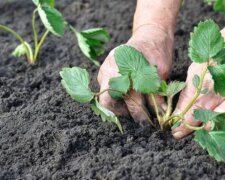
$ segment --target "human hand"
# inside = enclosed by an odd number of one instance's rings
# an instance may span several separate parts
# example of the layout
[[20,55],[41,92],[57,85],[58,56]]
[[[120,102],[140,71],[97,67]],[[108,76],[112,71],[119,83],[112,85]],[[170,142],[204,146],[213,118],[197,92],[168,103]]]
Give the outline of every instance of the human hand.
[[[197,126],[201,125],[201,123],[193,119],[193,110],[201,108],[211,110],[218,112],[225,112],[225,98],[218,95],[214,92],[213,83],[212,77],[211,77],[210,73],[207,73],[204,80],[203,85],[203,87],[208,88],[208,93],[206,94],[202,94],[197,100],[190,110],[188,111],[184,117],[185,121],[189,124],[193,126]],[[192,83],[192,80],[195,74],[199,75],[202,71],[202,70],[206,65],[207,64],[202,64],[192,63],[189,68],[186,83],[186,88],[181,92],[177,106],[174,112],[174,114],[178,114],[182,112],[193,96],[195,94],[196,90]],[[181,126],[173,130],[173,135],[176,139],[180,139],[192,133],[192,130],[191,130],[187,128],[183,125],[181,125]],[[224,38],[225,36],[225,27],[221,32],[223,36]]]
[[[158,69],[158,73],[161,79],[165,80],[168,76],[170,71],[172,62],[173,36],[169,31],[163,28],[159,25],[149,25],[142,26],[135,31],[130,39],[127,44],[133,47],[142,52],[148,61],[152,64],[157,65]],[[143,123],[146,119],[146,118],[141,109],[141,106],[145,106],[146,103],[150,107],[152,103],[149,97],[140,94],[132,90],[130,93],[132,100],[130,98],[126,98],[122,101],[116,101],[106,92],[100,96],[99,100],[101,104],[112,111],[117,115],[126,115],[130,114],[136,122]],[[109,87],[108,83],[111,78],[119,76],[118,72],[118,68],[113,55],[114,51],[113,49],[100,68],[98,76],[98,81],[100,85],[101,91]],[[156,96],[156,100],[159,106],[162,110],[166,110],[166,105],[162,97]],[[135,104],[133,100],[139,104],[139,105]]]

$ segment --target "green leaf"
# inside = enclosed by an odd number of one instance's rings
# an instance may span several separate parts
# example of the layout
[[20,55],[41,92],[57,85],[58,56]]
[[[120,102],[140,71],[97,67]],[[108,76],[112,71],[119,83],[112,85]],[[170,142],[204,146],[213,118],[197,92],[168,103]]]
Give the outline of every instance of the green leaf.
[[32,53],[33,55],[31,47],[26,41],[24,46],[24,44],[21,44],[18,46],[16,48],[12,53],[13,56],[16,57],[20,57],[24,55]]
[[200,121],[204,123],[206,123],[210,121],[211,123],[212,128],[210,128],[214,131],[225,131],[225,113],[214,112],[214,111],[202,109],[197,109],[193,111],[195,112],[194,113],[193,115],[194,119]]
[[100,65],[98,61],[97,62],[97,57],[103,54],[104,54],[105,50],[103,46],[104,44],[108,42],[110,38],[108,32],[103,28],[97,28],[86,30],[81,32],[77,32],[73,27],[70,27],[70,28],[75,34],[77,38],[79,46],[84,55],[90,59],[94,64],[98,66]]
[[220,32],[220,28],[218,26],[214,21],[210,20],[205,20],[207,21],[201,22],[199,23],[197,27],[194,28],[194,31],[195,32],[191,33],[191,38],[189,44],[189,57],[190,57],[192,61],[199,63],[203,63],[214,57],[224,46],[224,39],[221,34]]
[[215,92],[220,94],[221,96],[225,96],[225,64],[223,65],[209,66],[208,69],[211,74],[214,81],[214,88]]
[[215,112],[210,110],[202,109],[196,109],[195,111],[194,109],[194,113],[193,115],[194,119],[202,122],[207,123],[209,121],[210,121],[214,120],[217,116],[221,114],[222,113]]
[[194,76],[192,80],[193,86],[196,88],[198,88],[200,81],[200,77],[198,75],[194,75]]
[[225,137],[225,132],[221,131],[214,131],[208,132],[204,129],[202,129],[195,132],[195,136],[194,140],[199,143],[202,148],[207,150],[210,156],[214,157],[217,161],[221,161],[225,162],[225,145],[224,141]]
[[159,91],[160,95],[165,96],[167,96],[167,92],[168,86],[166,82],[166,81],[163,80],[163,82],[162,80],[160,86]]
[[38,8],[38,12],[43,24],[44,24],[45,28],[54,34],[54,35],[59,36],[63,36],[64,34],[65,26],[65,22],[63,17],[61,13],[57,10],[56,9],[49,6],[40,6],[39,4]]
[[201,92],[201,94],[207,94],[209,90],[208,88],[204,88]]
[[173,130],[177,128],[182,124],[180,123],[182,122],[178,121],[170,128]]
[[160,86],[160,80],[158,76],[156,67],[154,66],[148,65],[144,67],[143,66],[142,70],[135,71],[131,73],[131,77],[133,85],[133,89],[138,92],[146,94],[156,93],[158,90]]
[[126,45],[118,46],[115,50],[114,56],[121,75],[129,75],[132,81],[132,88],[137,91],[143,93],[148,94],[157,92],[160,86],[161,81],[158,75],[156,67],[152,65],[150,65],[142,53],[141,53],[134,48],[130,46]]
[[82,103],[90,102],[93,98],[94,96],[89,87],[90,80],[88,72],[84,69],[82,69],[78,67],[75,67],[71,68],[62,68],[64,69],[60,72],[61,78],[62,76],[62,81],[61,81],[63,86],[66,90],[69,95],[75,100]]
[[216,62],[217,60],[217,63],[221,64],[225,64],[225,48],[224,48],[216,54],[213,58]]
[[52,7],[56,6],[55,5],[55,0],[33,0],[33,2],[37,7],[40,3],[40,5],[46,5]]
[[123,134],[123,130],[121,125],[118,119],[115,115],[114,113],[102,106],[101,106],[97,100],[98,99],[96,99],[92,101],[92,105],[91,107],[93,111],[94,111],[96,115],[101,116],[101,120],[102,118],[103,122],[107,122],[116,124],[121,133]]
[[214,11],[221,12],[225,12],[225,0],[216,0],[213,7]]
[[225,113],[221,113],[217,115],[215,119],[213,119],[212,124],[212,128],[210,128],[214,131],[225,131]]
[[[110,90],[109,92],[110,96],[114,98],[114,99],[118,99],[122,97],[126,94],[127,94],[127,93],[130,88],[130,81],[128,76],[122,76],[118,77],[110,79],[109,84],[109,88],[117,91],[112,91]],[[119,91],[121,92],[118,92]]]
[[165,83],[161,83],[161,86],[159,92],[160,95],[163,96],[173,97],[178,93],[185,88],[185,83],[183,82],[174,81],[170,82],[168,85]]
[[183,82],[173,81],[169,83],[167,90],[167,96],[173,97],[174,96],[185,88],[185,83]]

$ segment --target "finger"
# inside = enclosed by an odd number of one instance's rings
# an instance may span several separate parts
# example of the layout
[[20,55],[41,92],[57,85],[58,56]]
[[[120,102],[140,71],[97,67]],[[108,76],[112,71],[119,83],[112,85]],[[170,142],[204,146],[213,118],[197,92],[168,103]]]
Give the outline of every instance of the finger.
[[143,124],[145,123],[147,119],[147,115],[149,116],[147,109],[145,107],[145,103],[144,96],[139,93],[138,93],[133,90],[131,90],[129,94],[129,98],[128,96],[124,98],[124,100],[126,104],[130,114],[134,120],[134,121],[140,123],[138,124]]
[[[157,95],[155,95],[156,104],[158,105],[159,109],[161,112],[165,112],[167,109],[167,105],[165,101],[164,97]],[[148,94],[146,97],[147,101],[147,106],[148,104],[149,109],[154,109],[154,103],[153,103],[151,98]]]

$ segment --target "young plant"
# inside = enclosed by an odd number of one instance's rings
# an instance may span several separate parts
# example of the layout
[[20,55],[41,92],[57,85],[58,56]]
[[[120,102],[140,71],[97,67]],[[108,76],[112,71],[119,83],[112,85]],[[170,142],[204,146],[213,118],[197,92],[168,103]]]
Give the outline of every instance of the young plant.
[[203,0],[210,5],[214,6],[213,7],[213,10],[217,12],[225,12],[225,0]]
[[[25,55],[29,63],[33,64],[37,61],[40,50],[48,35],[51,33],[56,36],[61,37],[64,35],[65,29],[67,27],[74,33],[78,40],[78,44],[84,55],[88,57],[94,64],[99,65],[96,57],[104,53],[103,44],[109,42],[109,34],[105,29],[101,28],[90,29],[85,31],[79,32],[67,22],[64,19],[61,13],[55,8],[54,9],[55,4],[55,0],[32,0],[36,6],[33,12],[32,19],[32,26],[34,41],[34,51],[31,45],[22,38],[17,32],[6,26],[0,24],[0,29],[4,30],[14,35],[16,39],[20,41],[21,44],[15,49],[12,55],[16,57],[24,56]],[[37,14],[38,14],[46,30],[40,39],[39,39],[36,26],[36,22]]]
[[[145,57],[138,51],[134,48],[126,45],[122,45],[115,50],[114,56],[119,70],[120,76],[115,78],[112,78],[109,83],[109,88],[97,93],[90,90],[88,86],[90,81],[87,71],[77,67],[69,68],[65,68],[60,72],[62,79],[62,84],[70,96],[76,101],[84,103],[90,102],[95,113],[102,116],[103,121],[115,123],[122,133],[122,128],[116,116],[110,111],[103,107],[97,102],[100,95],[108,91],[112,98],[116,99],[125,98],[130,98],[138,106],[140,106],[149,123],[153,126],[153,122],[146,111],[144,107],[133,100],[129,93],[130,90],[134,90],[140,93],[150,96],[154,105],[157,119],[162,130],[166,130],[180,126],[181,124],[194,131],[195,136],[194,140],[197,142],[213,156],[216,160],[225,162],[225,114],[203,109],[195,109],[193,116],[197,121],[202,121],[202,127],[196,127],[192,126],[185,121],[185,115],[191,108],[201,94],[206,94],[209,90],[202,85],[206,74],[208,72],[212,75],[214,82],[214,88],[215,92],[222,96],[225,96],[225,57],[224,40],[220,32],[218,25],[212,20],[207,20],[203,22],[200,22],[191,34],[191,38],[189,44],[189,56],[194,63],[205,64],[200,76],[195,75],[193,79],[193,86],[196,87],[196,91],[192,98],[183,111],[179,114],[172,114],[172,104],[174,96],[178,93],[185,87],[185,83],[183,82],[174,81],[169,83],[160,80],[157,72],[157,68],[153,65],[149,64]],[[155,98],[156,93],[167,98],[168,109],[164,112],[160,111]],[[206,130],[205,128],[207,123],[211,122],[211,130]]]

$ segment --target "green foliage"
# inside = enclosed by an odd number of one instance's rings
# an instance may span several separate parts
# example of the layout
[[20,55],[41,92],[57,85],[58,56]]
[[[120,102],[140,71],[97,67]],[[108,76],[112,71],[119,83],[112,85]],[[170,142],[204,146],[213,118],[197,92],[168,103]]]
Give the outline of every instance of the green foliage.
[[88,72],[84,69],[78,68],[79,67],[75,67],[71,68],[63,68],[63,69],[60,73],[60,74],[62,78],[62,84],[63,86],[66,90],[69,95],[76,101],[84,103],[89,102],[93,99],[94,95],[91,91],[89,87],[90,80]]
[[82,69],[78,67],[75,67],[71,68],[63,68],[63,69],[60,73],[62,80],[61,82],[67,93],[76,101],[83,103],[91,102],[91,108],[98,116],[99,114],[104,122],[108,122],[116,124],[121,132],[122,134],[123,132],[122,127],[118,119],[115,115],[114,113],[102,106],[98,103],[96,95],[90,90],[89,86],[90,80],[88,72],[84,69]]
[[225,48],[224,48],[216,54],[213,58],[218,64],[225,64]]
[[209,122],[211,122],[211,130],[207,131],[205,129],[201,129],[195,132],[195,141],[199,142],[199,143],[202,147],[208,151],[209,155],[214,157],[217,161],[224,161],[225,163],[225,145],[224,141],[225,137],[225,113],[220,113],[208,110],[200,109],[194,111],[194,118],[204,123],[205,124]]
[[64,34],[65,27],[65,23],[64,19],[62,15],[59,11],[52,7],[48,6],[38,6],[38,12],[43,24],[44,24],[45,28],[47,29],[55,35],[58,36],[63,36]]
[[114,55],[117,65],[119,69],[119,73],[123,76],[129,76],[129,77],[132,82],[132,88],[138,92],[144,93],[145,94],[156,93],[158,90],[160,86],[160,79],[157,73],[157,70],[155,66],[149,64],[144,55],[131,46],[126,45],[122,45],[115,49],[115,53]]
[[165,81],[162,81],[160,88],[159,93],[161,96],[173,97],[185,88],[185,83],[183,82],[173,81],[171,82],[167,85]]
[[32,55],[32,50],[30,45],[26,42],[23,44],[21,44],[18,46],[16,48],[13,52],[12,55],[15,57],[20,57],[26,55],[28,52],[28,54],[31,53]]
[[194,32],[192,33],[191,34],[191,39],[189,43],[189,57],[190,57],[192,61],[199,63],[203,63],[208,61],[215,56],[219,52],[223,49],[224,45],[224,40],[220,32],[220,30],[218,26],[214,21],[210,20],[205,20],[207,21],[201,22],[199,23],[197,27],[194,28]]
[[219,113],[208,110],[202,109],[196,109],[198,110],[194,110],[194,114],[193,115],[195,120],[202,121],[200,122],[206,123],[213,120],[219,115],[221,114]]
[[127,94],[127,93],[130,88],[130,81],[128,76],[127,75],[123,75],[125,76],[122,76],[110,79],[109,86],[110,89],[114,89],[113,90],[109,90],[109,92],[110,96],[114,98],[115,99],[119,99],[124,96],[123,95]]
[[225,137],[225,132],[221,131],[215,131],[207,132],[207,131],[203,129],[195,132],[195,136],[194,140],[200,144],[202,148],[207,149],[208,152],[210,156],[214,157],[217,161],[224,161],[225,163],[225,145],[224,141]]
[[92,105],[91,107],[93,111],[94,111],[96,115],[101,116],[101,120],[102,118],[103,122],[107,122],[116,124],[121,133],[123,134],[123,130],[121,125],[118,119],[113,112],[112,112],[99,104],[96,98],[92,101]]
[[208,67],[210,74],[211,72],[212,77],[214,81],[214,88],[215,92],[220,94],[221,96],[225,96],[225,82],[224,84],[225,80],[225,64],[223,65],[210,66]]
[[97,60],[97,56],[98,56],[102,55],[105,51],[104,46],[103,48],[104,43],[107,43],[110,39],[108,32],[103,28],[96,28],[78,32],[72,27],[70,27],[71,29],[75,34],[77,38],[79,47],[86,57],[88,57],[94,64],[98,66],[100,65],[98,61]]
[[196,88],[198,88],[200,81],[200,77],[198,75],[194,75],[194,76],[192,80],[193,86]]

